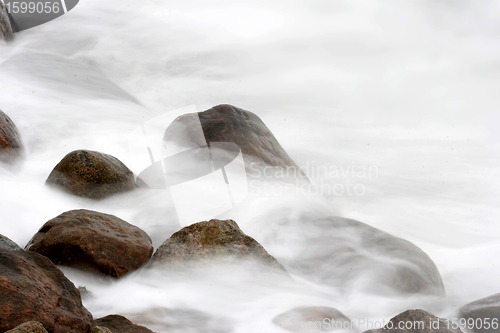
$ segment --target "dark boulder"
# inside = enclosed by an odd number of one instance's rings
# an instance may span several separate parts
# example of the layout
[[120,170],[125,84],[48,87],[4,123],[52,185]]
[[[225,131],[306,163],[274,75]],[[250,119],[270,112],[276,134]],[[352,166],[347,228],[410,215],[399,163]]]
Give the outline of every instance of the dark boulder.
[[48,333],[41,323],[35,321],[32,321],[21,324],[13,329],[6,332],[4,333]]
[[2,162],[10,164],[14,164],[22,155],[23,151],[23,147],[19,133],[17,128],[13,121],[2,111],[0,109],[0,162]]
[[76,288],[49,259],[36,253],[21,251],[11,251],[0,248],[0,332],[8,331],[28,321],[38,321],[51,333],[61,333],[73,332],[89,333],[92,315],[83,307],[80,294]]
[[420,309],[408,310],[392,318],[383,328],[367,331],[365,333],[369,332],[372,333],[463,333],[460,329],[453,327],[453,322],[437,317],[430,313]]
[[475,301],[467,304],[460,309],[460,317],[472,322],[473,321],[471,332],[478,333],[487,333],[500,332],[500,293],[498,293]]
[[284,329],[295,332],[321,332],[339,330],[345,330],[342,332],[356,332],[357,330],[353,322],[341,312],[335,308],[318,306],[314,306],[310,307],[298,307],[285,312],[275,317],[272,322]]
[[93,323],[94,328],[97,327],[107,328],[113,333],[152,333],[154,332],[143,326],[137,325],[132,322],[126,318],[122,316],[118,315],[110,315],[94,320]]
[[22,248],[10,239],[7,237],[0,234],[0,248],[13,251],[22,251]]
[[39,253],[49,258],[56,264],[65,265],[101,273],[114,277],[119,278],[128,273],[137,269],[146,263],[151,257],[153,250],[150,237],[141,229],[122,220],[115,216],[98,212],[86,210],[72,210],[62,214],[44,224],[39,231],[35,234],[26,247],[27,250]]
[[74,195],[97,200],[105,198],[115,194],[130,191],[136,188],[134,173],[129,169],[120,161],[116,158],[110,155],[94,151],[84,150],[76,150],[66,155],[56,166],[50,174],[45,184],[54,186]]
[[[321,219],[309,220],[301,217],[298,221],[291,221],[286,218],[279,222],[279,228],[268,226],[269,232],[280,232],[281,243],[276,245],[270,243],[265,246],[284,254],[276,258],[286,266],[288,271],[292,274],[300,276],[316,283],[330,285],[338,288],[343,291],[361,290],[365,292],[388,295],[430,294],[437,295],[444,295],[444,288],[440,274],[436,266],[426,253],[409,241],[396,237],[358,221],[337,217],[330,217]],[[288,249],[282,248],[289,245]],[[272,237],[261,237],[272,239]]]
[[254,239],[244,234],[235,221],[231,220],[223,220],[211,219],[213,220],[196,223],[186,227],[175,233],[160,246],[154,254],[152,258],[152,264],[162,264],[180,267],[192,264],[221,263],[231,263],[244,260],[265,265],[275,271],[286,273],[286,269],[273,257]]
[[[182,147],[187,145],[192,148],[193,144],[200,146],[216,142],[227,142],[235,144],[241,149],[245,161],[247,173],[252,175],[261,174],[260,168],[288,169],[287,174],[306,179],[305,175],[295,162],[291,159],[270,130],[258,116],[253,113],[234,106],[224,104],[196,114],[188,114],[178,117],[167,129],[164,136],[164,141],[167,146],[170,141]],[[201,141],[189,128],[201,124],[206,143]]]

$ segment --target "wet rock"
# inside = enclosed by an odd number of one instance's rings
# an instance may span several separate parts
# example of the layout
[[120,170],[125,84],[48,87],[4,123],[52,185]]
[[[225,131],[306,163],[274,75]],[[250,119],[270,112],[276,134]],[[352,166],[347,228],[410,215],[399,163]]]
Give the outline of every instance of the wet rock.
[[137,325],[132,322],[126,318],[122,316],[118,315],[108,315],[108,316],[97,319],[93,321],[93,327],[98,326],[103,328],[107,328],[113,333],[152,333],[154,332],[143,326]]
[[443,333],[462,333],[461,329],[453,329],[451,321],[437,317],[432,314],[420,309],[408,310],[392,318],[382,329],[366,331],[364,333]]
[[251,262],[259,263],[278,271],[286,273],[286,269],[273,257],[254,239],[244,234],[235,221],[231,220],[223,220],[211,219],[213,220],[196,223],[186,227],[175,233],[160,246],[152,257],[153,264],[163,264],[180,267],[191,264],[222,263],[230,263],[241,260],[247,260]]
[[22,248],[10,239],[7,237],[0,234],[0,248],[13,251],[22,251]]
[[136,186],[133,172],[129,169],[120,161],[116,158],[110,155],[94,151],[84,150],[76,150],[66,155],[56,166],[50,174],[46,181],[46,185],[50,185],[77,196],[94,199],[103,199],[117,193],[121,193],[133,190]]
[[346,332],[356,332],[357,330],[355,326],[350,319],[337,309],[329,307],[314,306],[312,307],[298,307],[283,313],[277,316],[273,319],[273,323],[284,329],[295,332],[323,332],[339,330],[343,329]]
[[13,164],[21,158],[23,150],[23,147],[19,133],[14,123],[4,112],[0,110],[0,161],[9,164]]
[[0,40],[5,40],[9,41],[13,38],[13,34],[15,31],[15,25],[10,14],[7,11],[7,9],[3,2],[0,1]]
[[94,328],[93,326],[92,333],[112,333],[112,332],[109,328],[97,326],[95,326]]
[[261,174],[261,168],[270,168],[294,170],[291,174],[295,173],[298,177],[306,179],[305,175],[294,161],[288,155],[269,129],[259,117],[253,113],[234,106],[224,104],[196,114],[188,114],[178,117],[166,130],[164,137],[166,144],[173,142],[181,146],[202,146],[206,144],[188,130],[194,125],[201,123],[205,139],[208,144],[212,142],[228,142],[236,144],[241,150],[243,154],[247,171],[251,175]]
[[36,253],[21,251],[11,251],[0,248],[0,297],[0,332],[8,331],[28,321],[36,321],[41,323],[47,331],[55,333],[79,332],[86,333],[90,330],[90,324],[93,316],[83,307],[80,294],[76,288],[49,259]]
[[48,333],[41,323],[35,321],[32,321],[21,324],[13,329],[6,332],[4,333]]
[[471,332],[478,333],[500,332],[500,293],[498,293],[475,301],[467,304],[460,309],[460,317],[464,318],[468,321],[472,321],[475,323],[471,327]]
[[114,277],[119,278],[128,273],[137,269],[146,263],[151,257],[153,250],[150,237],[141,229],[122,220],[115,216],[88,210],[72,210],[62,214],[44,224],[40,230],[35,234],[26,247],[27,250],[39,253],[51,259],[54,263],[102,273]]
[[[291,274],[297,275],[319,284],[327,284],[347,293],[354,290],[387,295],[400,295],[421,294],[444,295],[444,288],[440,274],[436,266],[426,253],[409,241],[396,237],[358,221],[337,217],[309,220],[305,217],[293,221],[286,217],[275,226],[267,225],[262,238],[271,240],[265,247],[283,255],[277,258]],[[279,233],[280,243],[274,244],[273,236],[265,232]],[[284,250],[283,246],[289,246]]]

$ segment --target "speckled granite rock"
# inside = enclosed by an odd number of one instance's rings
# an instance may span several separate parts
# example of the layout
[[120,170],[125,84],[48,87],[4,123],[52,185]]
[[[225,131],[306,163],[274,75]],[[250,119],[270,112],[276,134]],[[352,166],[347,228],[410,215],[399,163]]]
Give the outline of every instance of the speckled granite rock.
[[278,271],[286,272],[286,269],[259,244],[256,240],[244,234],[234,220],[223,220],[211,219],[213,220],[196,223],[186,227],[175,233],[160,246],[152,257],[152,264],[163,264],[181,267],[187,264],[226,263],[231,263],[238,260],[249,260],[253,262],[261,263]]
[[19,160],[22,155],[23,151],[23,147],[18,129],[14,123],[4,112],[0,110],[0,161],[5,163],[12,164]]
[[115,216],[98,212],[86,210],[72,210],[62,214],[44,224],[40,230],[35,234],[26,247],[26,250],[36,252],[48,257],[55,263],[102,273],[114,277],[119,278],[128,273],[137,269],[146,263],[151,257],[153,250],[150,237],[141,229],[122,220]]
[[74,195],[94,199],[102,199],[110,196],[114,194],[130,191],[136,188],[134,173],[123,164],[123,163],[113,156],[94,151],[84,150],[76,150],[66,155],[56,166],[50,174],[46,182],[47,185],[51,185]]
[[13,329],[6,332],[4,333],[48,333],[41,323],[34,321],[30,321],[32,322],[27,322],[22,324],[18,326]]
[[36,253],[21,251],[11,251],[0,248],[0,332],[8,331],[28,321],[39,321],[50,333],[65,333],[69,332],[80,333],[88,333],[93,316],[83,307],[80,294],[76,288],[49,259]]

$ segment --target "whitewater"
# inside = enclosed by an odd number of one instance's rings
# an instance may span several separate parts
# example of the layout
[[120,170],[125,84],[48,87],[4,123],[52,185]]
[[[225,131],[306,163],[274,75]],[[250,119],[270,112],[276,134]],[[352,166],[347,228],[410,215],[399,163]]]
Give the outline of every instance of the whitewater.
[[360,288],[346,294],[342,290],[296,277],[297,284],[281,286],[237,275],[173,277],[157,271],[139,271],[117,281],[108,281],[67,268],[61,268],[76,286],[84,286],[94,295],[82,301],[95,318],[119,313],[156,331],[203,332],[284,332],[271,321],[277,315],[297,306],[333,306],[355,321],[386,320],[410,308],[422,308],[444,317],[454,317],[459,306],[499,292],[500,266],[500,114],[497,107],[500,103],[500,0],[459,0],[255,1],[81,0],[73,10],[51,22],[17,33],[13,42],[0,44],[0,107],[17,125],[26,150],[23,162],[14,167],[0,166],[0,232],[23,247],[45,222],[67,210],[84,208],[112,214],[147,231],[156,247],[181,227],[172,216],[173,207],[160,192],[143,190],[96,201],[75,197],[44,186],[51,169],[68,153],[77,149],[95,150],[117,157],[138,174],[128,143],[129,135],[144,122],[180,108],[206,110],[218,104],[230,104],[258,114],[291,157],[307,173],[316,192],[286,195],[270,192],[252,194],[241,206],[220,216],[234,219],[245,233],[257,240],[271,255],[281,256],[279,243],[299,241],[276,232],[272,222],[303,217],[339,216],[354,219],[416,244],[433,259],[442,276],[447,296],[392,296],[369,293]]

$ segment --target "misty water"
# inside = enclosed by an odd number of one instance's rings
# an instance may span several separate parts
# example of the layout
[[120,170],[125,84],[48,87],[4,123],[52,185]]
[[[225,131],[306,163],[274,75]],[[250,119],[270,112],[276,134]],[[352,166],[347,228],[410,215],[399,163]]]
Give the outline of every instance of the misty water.
[[141,270],[114,282],[66,268],[61,268],[76,286],[84,286],[93,294],[83,302],[95,318],[119,313],[158,332],[285,332],[270,321],[277,315],[296,306],[333,306],[354,320],[387,320],[406,309],[423,308],[441,316],[453,317],[461,305],[499,292],[500,266],[500,208],[498,204],[500,179],[500,114],[496,108],[500,103],[500,2],[491,0],[355,1],[239,1],[81,0],[76,8],[52,22],[18,33],[14,42],[0,45],[0,108],[16,123],[26,148],[25,160],[14,168],[0,167],[1,232],[23,247],[45,222],[67,210],[84,208],[112,214],[140,227],[151,235],[155,248],[181,227],[163,191],[143,190],[120,195],[98,202],[71,196],[43,185],[52,168],[69,152],[78,149],[96,150],[119,158],[138,175],[142,170],[128,146],[129,135],[145,121],[180,108],[203,111],[223,102],[254,112],[266,123],[292,159],[305,169],[316,191],[290,194],[254,190],[238,207],[219,216],[234,219],[245,233],[259,241],[275,258],[295,256],[302,236],[280,226],[298,219],[337,216],[355,219],[414,243],[430,256],[440,271],[447,296],[404,295],[386,294],[365,288],[362,280],[345,289],[295,275],[296,283],[277,283],[251,276],[245,271],[196,272],[179,276],[162,270]]

